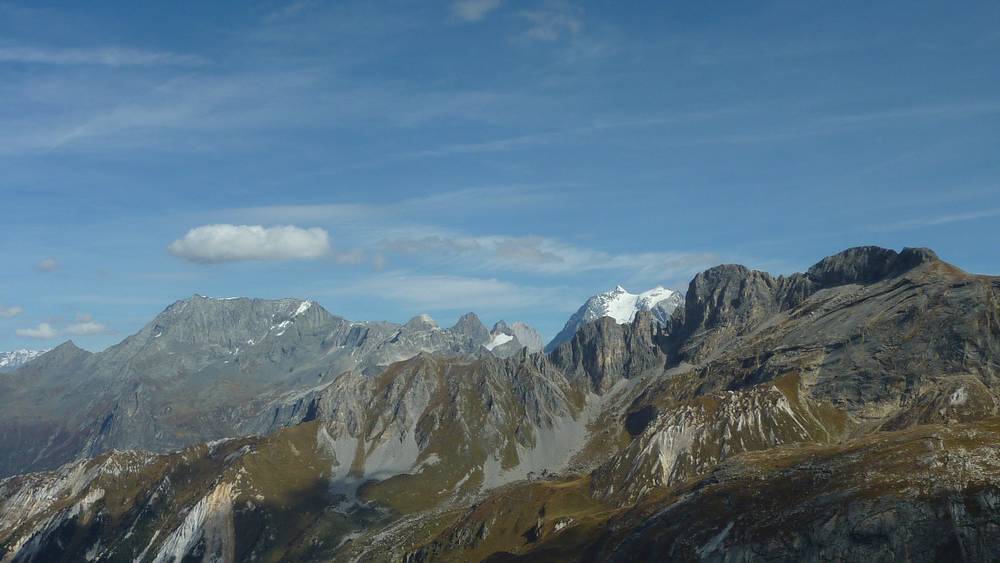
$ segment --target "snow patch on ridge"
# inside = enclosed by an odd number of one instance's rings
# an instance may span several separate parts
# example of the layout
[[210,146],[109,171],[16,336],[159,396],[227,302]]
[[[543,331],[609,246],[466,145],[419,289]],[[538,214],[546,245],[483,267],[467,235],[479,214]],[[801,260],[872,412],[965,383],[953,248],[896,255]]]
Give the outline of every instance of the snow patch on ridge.
[[484,345],[486,349],[491,351],[495,348],[513,340],[514,336],[502,333],[498,334],[494,335],[491,341]]
[[679,293],[672,290],[659,286],[647,291],[637,294],[630,293],[619,285],[612,291],[598,296],[598,301],[592,312],[593,317],[586,320],[592,320],[606,316],[614,318],[617,323],[622,324],[631,322],[639,310],[651,310],[662,301],[672,298]]

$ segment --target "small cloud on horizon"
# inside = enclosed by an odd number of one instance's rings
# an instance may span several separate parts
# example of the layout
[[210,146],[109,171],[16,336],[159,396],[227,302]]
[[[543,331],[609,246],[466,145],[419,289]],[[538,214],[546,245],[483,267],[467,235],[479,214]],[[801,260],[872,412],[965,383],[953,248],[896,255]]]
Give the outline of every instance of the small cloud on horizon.
[[14,306],[8,307],[0,306],[0,318],[12,318],[17,316],[23,313],[23,308],[18,306]]
[[36,267],[38,271],[47,273],[56,271],[59,267],[58,261],[53,258],[45,258],[38,263]]
[[17,336],[36,339],[42,339],[44,340],[56,338],[58,335],[58,331],[56,330],[48,323],[43,322],[32,328],[17,329],[16,332]]
[[22,328],[15,331],[18,336],[22,337],[47,340],[52,339],[64,334],[76,336],[91,336],[109,334],[113,332],[109,326],[95,321],[92,315],[84,313],[80,313],[75,316],[75,321],[62,329],[58,329],[48,322],[42,322],[34,327]]

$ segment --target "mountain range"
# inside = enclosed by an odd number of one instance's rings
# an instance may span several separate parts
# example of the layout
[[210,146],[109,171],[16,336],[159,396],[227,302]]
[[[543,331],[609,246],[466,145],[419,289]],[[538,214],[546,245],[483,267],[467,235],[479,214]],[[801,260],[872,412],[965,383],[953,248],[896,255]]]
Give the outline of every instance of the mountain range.
[[[51,468],[78,457],[95,455],[108,449],[140,449],[167,451],[210,440],[269,432],[295,419],[311,389],[320,388],[348,370],[366,378],[385,370],[389,365],[429,351],[443,356],[472,358],[486,353],[501,333],[491,334],[474,313],[465,314],[453,327],[442,329],[428,315],[420,315],[401,325],[384,322],[354,322],[332,315],[314,302],[297,299],[267,300],[239,298],[215,299],[198,295],[172,304],[139,332],[100,353],[89,353],[68,341],[8,375],[0,385],[0,406],[6,414],[0,426],[0,448],[12,453],[0,462],[0,475]],[[493,350],[498,355],[513,355],[522,347],[509,327],[510,340]],[[517,332],[537,351],[537,333],[522,323],[514,323]]]
[[617,290],[615,314],[581,322],[571,337],[540,352],[491,353],[511,342],[541,344],[526,332],[500,322],[490,330],[470,314],[446,330],[422,316],[402,325],[348,322],[307,301],[214,300],[198,297],[175,303],[137,334],[96,355],[65,343],[0,380],[0,448],[7,453],[0,482],[0,561],[65,560],[160,561],[204,560],[389,561],[914,560],[992,560],[1000,557],[1000,278],[964,273],[926,249],[857,247],[823,259],[803,273],[779,277],[733,264],[717,266],[696,275],[668,317]]

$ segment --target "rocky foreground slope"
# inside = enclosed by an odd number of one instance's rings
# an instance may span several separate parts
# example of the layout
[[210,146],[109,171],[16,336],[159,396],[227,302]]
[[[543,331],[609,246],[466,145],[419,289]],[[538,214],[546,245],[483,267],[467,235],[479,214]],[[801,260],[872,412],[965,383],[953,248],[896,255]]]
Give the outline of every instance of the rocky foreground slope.
[[[1000,437],[997,384],[1000,343],[1000,279],[963,273],[922,248],[894,251],[864,246],[824,259],[805,273],[779,278],[737,266],[719,266],[694,277],[683,304],[663,327],[647,311],[625,326],[608,317],[585,325],[548,355],[520,353],[507,358],[419,355],[368,377],[356,369],[291,389],[269,404],[263,436],[235,439],[164,454],[112,451],[49,471],[0,480],[0,561],[97,559],[155,561],[205,560],[568,561],[844,559],[991,560],[1000,557]],[[63,365],[86,364],[88,357],[66,349],[56,356]]]

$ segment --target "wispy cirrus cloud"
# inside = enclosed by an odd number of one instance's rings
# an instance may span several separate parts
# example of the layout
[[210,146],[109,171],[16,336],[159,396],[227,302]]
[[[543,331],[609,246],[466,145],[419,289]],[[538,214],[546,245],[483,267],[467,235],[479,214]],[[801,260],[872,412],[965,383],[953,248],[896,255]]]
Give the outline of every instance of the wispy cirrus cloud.
[[785,143],[807,138],[829,136],[892,126],[910,125],[921,120],[934,121],[948,121],[1000,114],[1000,102],[993,100],[967,100],[948,104],[932,104],[895,108],[888,108],[859,113],[830,113],[797,120],[794,124],[769,129],[763,128],[758,131],[725,133],[681,139],[669,142],[670,146],[681,147],[693,147],[705,145],[749,145],[765,143]]
[[149,51],[120,47],[59,48],[26,46],[0,46],[0,63],[40,64],[47,65],[96,65],[116,67],[137,66],[199,66],[207,63],[206,59],[195,55]]
[[477,142],[453,144],[426,149],[405,155],[411,157],[439,157],[460,154],[498,152],[523,149],[571,141],[578,142],[582,136],[617,130],[651,128],[723,118],[746,110],[742,108],[728,108],[702,111],[694,111],[675,115],[653,116],[631,119],[608,119],[596,121],[587,125],[532,133]]
[[385,251],[404,254],[418,254],[431,253],[452,256],[480,250],[481,246],[477,240],[470,238],[447,237],[439,235],[429,235],[420,237],[391,239],[384,242],[383,247]]
[[851,114],[839,114],[817,118],[817,122],[823,123],[827,122],[839,125],[864,124],[876,122],[899,120],[956,118],[971,117],[980,115],[1000,113],[1000,100],[966,100],[943,104],[928,104],[894,108],[890,108]]
[[300,15],[318,4],[315,0],[296,0],[283,5],[280,7],[269,12],[265,15],[264,20],[268,22],[276,22],[296,17]]
[[978,220],[1000,216],[1000,208],[972,211],[952,213],[902,221],[874,227],[872,231],[887,232],[924,228],[963,222]]
[[384,240],[379,247],[382,252],[408,255],[436,264],[447,262],[477,270],[518,272],[557,275],[606,270],[619,272],[633,281],[658,281],[682,278],[719,263],[720,256],[710,253],[668,252],[615,253],[575,245],[554,238],[535,236],[466,236],[451,234],[436,235]]
[[276,205],[236,208],[222,211],[222,215],[236,220],[267,223],[327,222],[343,224],[369,223],[375,221],[391,221],[396,224],[407,223],[454,213],[542,205],[553,200],[557,195],[552,193],[553,189],[571,187],[572,183],[533,185],[495,185],[440,192],[402,199],[383,204],[363,203],[345,203],[294,205]]
[[[894,108],[863,113],[822,115],[803,120],[790,127],[767,129],[751,132],[737,132],[679,138],[674,141],[667,140],[668,144],[677,147],[690,147],[706,145],[777,143],[806,138],[847,133],[900,121],[921,119],[928,120],[959,119],[1000,113],[1000,102],[985,100],[974,100],[960,103]],[[552,145],[586,142],[586,136],[618,130],[665,127],[730,118],[736,115],[752,113],[749,107],[733,107],[716,110],[698,111],[670,116],[654,116],[632,119],[598,121],[585,126],[556,129],[500,138],[432,147],[401,155],[405,158],[438,157],[523,150]]]
[[[244,71],[217,72],[158,70],[155,77],[139,78],[126,73],[99,77],[78,73],[66,73],[36,82],[28,81],[4,94],[9,107],[25,107],[34,113],[30,118],[11,118],[0,133],[0,154],[46,151],[127,152],[153,149],[190,152],[248,147],[248,131],[300,129],[333,133],[346,129],[378,127],[407,129],[449,119],[484,123],[496,119],[499,109],[515,103],[516,94],[471,90],[448,91],[415,89],[400,84],[345,80],[324,68],[301,65],[291,68],[261,68]],[[71,95],[86,91],[87,97]]]
[[452,3],[452,10],[455,16],[459,19],[466,22],[474,22],[483,20],[488,14],[498,9],[502,5],[502,0],[458,0]]
[[377,275],[361,283],[336,288],[319,294],[346,296],[371,296],[395,301],[412,311],[429,310],[449,311],[488,310],[504,310],[515,311],[543,307],[547,310],[572,311],[579,305],[576,299],[568,298],[566,288],[526,286],[490,277],[476,277],[453,275],[429,275],[398,272]]
[[522,11],[520,15],[529,24],[523,34],[523,38],[530,41],[553,43],[567,36],[575,36],[583,26],[583,8],[560,0],[547,0],[538,9]]

